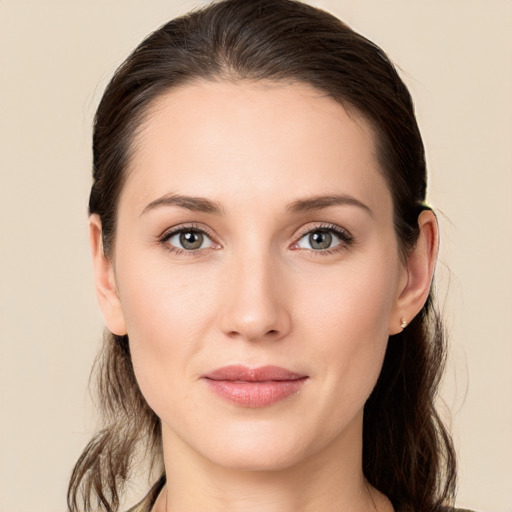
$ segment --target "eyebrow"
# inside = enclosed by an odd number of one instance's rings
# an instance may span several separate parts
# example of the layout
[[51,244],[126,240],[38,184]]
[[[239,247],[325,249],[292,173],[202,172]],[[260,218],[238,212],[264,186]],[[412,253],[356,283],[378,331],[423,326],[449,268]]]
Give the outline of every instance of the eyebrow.
[[[356,206],[366,211],[373,216],[371,209],[366,205],[352,196],[345,194],[331,194],[329,195],[319,195],[296,200],[289,204],[286,209],[290,213],[299,213],[324,209],[334,206]],[[166,206],[177,206],[189,210],[220,215],[224,214],[224,209],[220,203],[201,197],[181,195],[179,194],[167,194],[153,201],[146,206],[142,212],[141,215],[159,207]]]
[[372,211],[368,206],[349,194],[331,194],[329,195],[320,195],[297,200],[291,203],[287,208],[288,211],[292,213],[297,213],[323,209],[334,206],[345,206],[345,205],[358,207],[368,212],[372,217],[373,215]]
[[176,206],[193,211],[196,211],[220,215],[224,213],[223,209],[221,204],[202,197],[188,196],[177,194],[167,194],[149,203],[144,209],[141,214],[142,215],[158,207],[165,206]]

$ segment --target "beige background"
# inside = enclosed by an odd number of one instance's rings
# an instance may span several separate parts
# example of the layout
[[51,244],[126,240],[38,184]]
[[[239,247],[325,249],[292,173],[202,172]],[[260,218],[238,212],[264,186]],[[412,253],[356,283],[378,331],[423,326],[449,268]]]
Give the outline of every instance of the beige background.
[[[0,0],[0,338],[0,512],[64,511],[67,480],[73,464],[94,428],[94,413],[86,391],[89,371],[101,337],[102,321],[95,301],[86,235],[86,208],[90,176],[90,131],[92,116],[104,87],[115,68],[143,36],[167,20],[203,2],[188,0]],[[399,65],[416,101],[419,118],[427,148],[431,176],[430,201],[441,212],[442,250],[438,272],[451,335],[451,358],[442,394],[452,415],[454,434],[461,460],[459,503],[484,512],[512,512],[512,340],[510,324],[512,311],[512,0],[318,0],[312,4],[325,7],[382,46]]]

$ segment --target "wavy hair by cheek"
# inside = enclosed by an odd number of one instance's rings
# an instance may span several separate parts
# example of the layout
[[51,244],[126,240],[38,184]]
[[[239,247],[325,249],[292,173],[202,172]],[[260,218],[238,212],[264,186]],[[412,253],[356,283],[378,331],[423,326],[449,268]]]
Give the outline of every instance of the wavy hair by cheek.
[[[416,121],[411,97],[392,64],[381,49],[330,14],[294,0],[224,0],[170,21],[146,38],[118,69],[105,91],[95,116],[93,140],[93,181],[88,211],[101,217],[104,252],[108,258],[114,254],[117,204],[125,181],[136,134],[156,99],[173,88],[196,81],[251,81],[266,80],[309,84],[367,120],[375,131],[376,154],[393,199],[395,230],[402,257],[406,258],[418,238],[418,215],[425,208],[426,170],[423,144]],[[451,439],[435,411],[434,403],[445,357],[443,328],[431,293],[424,307],[403,332],[390,338],[380,377],[365,406],[363,429],[363,469],[367,480],[390,499],[397,512],[434,512],[452,504],[455,488],[455,457]],[[85,448],[72,473],[68,491],[68,506],[71,512],[87,512],[98,509],[113,512],[119,509],[123,489],[131,475],[134,454],[143,446],[147,461],[158,472],[163,470],[159,419],[147,404],[138,387],[131,362],[128,337],[106,333],[103,350],[97,358],[98,392],[104,425]]]

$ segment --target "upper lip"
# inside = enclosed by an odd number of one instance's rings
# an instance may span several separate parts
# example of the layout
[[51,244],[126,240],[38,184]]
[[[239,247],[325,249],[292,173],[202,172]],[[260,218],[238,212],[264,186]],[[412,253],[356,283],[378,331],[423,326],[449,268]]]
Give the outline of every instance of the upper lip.
[[229,365],[212,371],[202,376],[205,378],[215,380],[240,381],[250,382],[269,381],[276,381],[297,380],[308,376],[277,366],[264,366],[256,368],[251,368],[241,365]]

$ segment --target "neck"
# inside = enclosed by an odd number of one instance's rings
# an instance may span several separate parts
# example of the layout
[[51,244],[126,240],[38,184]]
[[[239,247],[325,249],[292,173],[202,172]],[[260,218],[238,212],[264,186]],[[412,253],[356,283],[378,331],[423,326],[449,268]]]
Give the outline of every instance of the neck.
[[361,424],[350,428],[359,435],[350,435],[347,431],[342,438],[336,439],[321,450],[295,464],[273,470],[242,470],[223,467],[197,453],[184,443],[169,429],[163,428],[164,455],[167,483],[155,505],[153,512],[193,512],[207,510],[214,512],[294,512],[311,512],[321,510],[327,512],[392,512],[393,508],[385,497],[367,483],[362,472],[362,453]]

